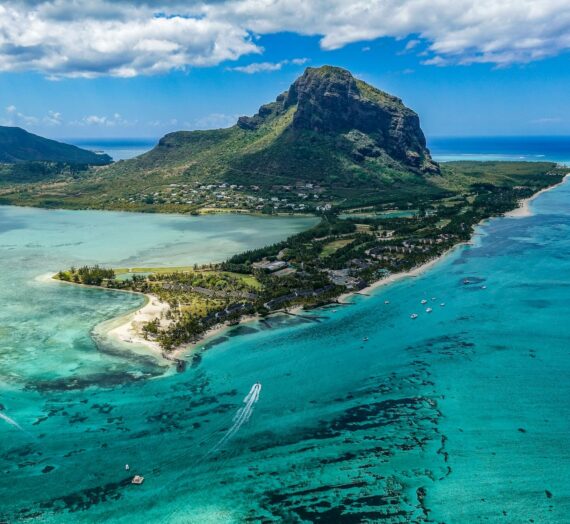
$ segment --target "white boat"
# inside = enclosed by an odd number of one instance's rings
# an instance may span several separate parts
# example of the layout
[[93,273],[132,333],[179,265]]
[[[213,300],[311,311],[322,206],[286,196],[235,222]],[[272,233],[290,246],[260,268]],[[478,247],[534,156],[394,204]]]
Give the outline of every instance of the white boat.
[[443,302],[441,303],[440,304],[441,307],[445,307],[445,303]]
[[432,312],[432,308],[427,307],[429,308],[426,309],[426,313],[430,313]]
[[369,340],[368,337],[364,337],[363,340],[365,342]]
[[484,285],[480,287],[482,288],[480,289],[485,289],[488,287]]
[[416,319],[418,316],[418,315],[414,313],[415,314],[410,315],[411,320],[412,319]]
[[385,300],[384,303],[384,304],[388,304],[391,302],[389,300]]
[[428,300],[424,299],[420,301],[422,302],[421,303],[422,305],[427,303],[427,301]]

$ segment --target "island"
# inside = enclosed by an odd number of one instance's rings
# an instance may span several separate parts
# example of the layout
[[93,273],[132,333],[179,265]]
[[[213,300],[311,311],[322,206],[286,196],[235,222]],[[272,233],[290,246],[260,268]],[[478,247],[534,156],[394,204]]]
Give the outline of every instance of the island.
[[368,84],[340,67],[309,68],[283,93],[252,116],[243,116],[229,129],[175,132],[164,136],[153,150],[133,159],[73,172],[64,170],[47,179],[0,184],[0,203],[76,209],[111,209],[148,212],[209,213],[313,214],[321,218],[316,226],[276,244],[234,256],[222,263],[174,268],[103,268],[96,266],[62,269],[56,276],[59,281],[146,294],[149,304],[122,336],[125,341],[148,343],[168,356],[221,326],[285,311],[299,315],[298,307],[307,309],[338,302],[348,293],[363,293],[368,288],[421,269],[461,243],[469,242],[475,226],[484,220],[513,211],[538,192],[561,183],[568,170],[549,162],[451,162],[440,165],[431,158],[418,115],[399,99]]
[[132,342],[149,342],[167,357],[180,348],[201,341],[205,335],[226,325],[233,325],[248,319],[283,312],[298,314],[300,308],[309,309],[337,302],[349,293],[365,293],[369,288],[421,270],[456,246],[469,241],[477,224],[488,218],[512,212],[534,195],[563,181],[568,171],[552,163],[508,162],[493,163],[459,162],[443,166],[439,181],[447,195],[437,199],[425,200],[416,206],[363,206],[343,213],[323,212],[320,223],[312,228],[273,245],[239,254],[220,264],[172,268],[102,268],[97,266],[65,269],[55,275],[58,280],[146,294],[152,313],[150,318],[144,314],[138,323],[131,320],[122,328],[123,339]]

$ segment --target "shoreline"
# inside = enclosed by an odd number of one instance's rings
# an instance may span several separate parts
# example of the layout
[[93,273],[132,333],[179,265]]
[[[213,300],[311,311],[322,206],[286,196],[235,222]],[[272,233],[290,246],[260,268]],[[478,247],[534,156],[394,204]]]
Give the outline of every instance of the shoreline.
[[568,172],[560,182],[551,186],[544,188],[526,199],[521,200],[519,203],[519,207],[504,214],[503,216],[506,218],[522,218],[529,217],[534,215],[530,205],[533,201],[541,195],[564,184],[570,176]]
[[[136,310],[114,319],[101,323],[94,328],[102,330],[103,336],[107,336],[121,343],[131,344],[135,347],[144,347],[151,351],[153,356],[174,362],[189,354],[199,346],[218,336],[231,327],[227,323],[217,324],[203,333],[197,341],[184,344],[166,353],[156,341],[145,339],[141,332],[142,324],[161,317],[165,313],[169,310],[169,305],[150,294],[143,294],[128,290],[109,289],[109,291],[116,291],[134,293],[145,297],[145,304]],[[391,274],[387,277],[379,280],[358,291],[348,291],[337,297],[336,303],[347,303],[349,299],[357,294],[363,294],[372,293],[380,288],[407,278],[417,277],[432,268],[456,250],[473,244],[470,240],[454,245],[435,258],[407,271]],[[519,207],[500,216],[489,217],[481,221],[477,228],[492,218],[522,218],[534,215],[529,204],[544,193],[564,184],[570,176],[569,172],[560,182],[551,186],[544,188],[528,198],[520,201]],[[42,275],[36,278],[42,281],[50,280],[62,283],[100,289],[104,288],[62,281],[55,278],[55,275]],[[240,319],[239,324],[251,323],[263,317],[257,314],[247,316]],[[299,305],[286,310],[294,314],[303,311],[303,306]],[[107,328],[107,324],[114,324],[122,321],[117,325]]]
[[438,256],[426,262],[407,271],[391,274],[387,277],[379,280],[358,291],[352,291],[344,293],[337,298],[338,303],[347,303],[348,299],[358,294],[365,294],[372,293],[380,288],[407,278],[411,278],[419,276],[436,265],[457,249],[472,245],[471,241],[459,243],[451,247]]
[[[124,319],[125,321],[107,330],[103,329],[103,334],[121,342],[145,347],[151,349],[154,354],[168,360],[158,342],[151,340],[145,339],[141,331],[143,324],[158,318],[159,320],[171,307],[165,302],[161,302],[155,295],[143,294],[145,298],[145,304],[136,310],[128,313],[123,317],[111,320],[111,322]],[[103,325],[99,323],[99,328]]]

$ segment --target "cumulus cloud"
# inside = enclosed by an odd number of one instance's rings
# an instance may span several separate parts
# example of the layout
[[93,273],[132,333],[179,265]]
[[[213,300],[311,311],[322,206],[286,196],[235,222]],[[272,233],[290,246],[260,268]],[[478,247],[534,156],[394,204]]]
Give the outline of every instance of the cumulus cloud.
[[[255,36],[286,31],[321,37],[321,47],[326,50],[337,49],[354,42],[366,42],[380,37],[413,38],[410,42],[421,41],[427,48],[426,65],[489,63],[501,66],[538,60],[570,50],[570,5],[567,0],[398,0],[206,0],[126,0],[119,2],[108,0],[3,0],[0,6],[0,71],[34,70],[55,78],[66,76],[93,77],[108,75],[123,77],[167,72],[171,70],[214,65],[263,52]],[[415,44],[408,43],[408,52],[415,52]]]
[[186,127],[193,129],[217,129],[229,127],[236,123],[239,115],[233,115],[221,113],[212,113],[199,118],[192,122],[185,122]]
[[282,69],[284,65],[290,64],[297,65],[302,65],[308,62],[308,58],[294,58],[296,59],[286,60],[274,63],[270,62],[262,62],[252,63],[245,66],[238,66],[227,69],[248,74],[253,74],[261,72],[268,72],[277,71]]
[[33,127],[42,124],[48,126],[58,126],[62,124],[62,117],[61,113],[55,111],[49,110],[47,114],[43,116],[28,115],[18,110],[18,108],[14,105],[8,105],[5,109],[5,113],[3,117],[0,118],[0,125],[9,126]]
[[118,113],[114,113],[114,114],[110,116],[104,115],[89,115],[85,117],[78,121],[71,122],[72,125],[87,126],[112,127],[120,126],[124,127],[135,124],[125,119]]

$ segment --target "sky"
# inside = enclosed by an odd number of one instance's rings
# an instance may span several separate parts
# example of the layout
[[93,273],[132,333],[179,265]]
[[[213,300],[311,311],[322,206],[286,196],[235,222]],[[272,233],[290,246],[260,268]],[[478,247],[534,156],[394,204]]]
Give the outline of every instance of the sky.
[[418,113],[426,136],[570,135],[570,2],[564,0],[155,0],[0,0],[0,125],[15,125],[47,137],[61,139],[147,137],[155,139],[170,131],[228,127],[241,115],[250,115],[285,90],[306,68],[329,64],[348,68],[355,76],[397,96]]

